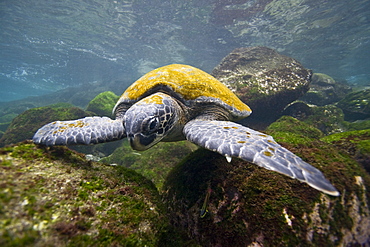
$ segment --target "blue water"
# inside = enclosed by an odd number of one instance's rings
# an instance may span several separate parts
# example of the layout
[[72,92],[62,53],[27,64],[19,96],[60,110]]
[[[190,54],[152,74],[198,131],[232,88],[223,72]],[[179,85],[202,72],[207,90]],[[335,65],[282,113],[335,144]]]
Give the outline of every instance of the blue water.
[[[274,0],[200,0],[194,1],[172,0],[55,0],[51,1],[43,0],[34,1],[24,0],[1,0],[0,5],[0,23],[1,27],[0,46],[0,101],[11,101],[29,96],[46,94],[63,88],[94,82],[108,82],[118,80],[133,81],[153,68],[171,63],[183,63],[193,65],[209,72],[232,50],[237,47],[262,45],[273,48],[283,54],[296,58],[306,67],[316,72],[326,73],[339,81],[346,82],[356,86],[370,86],[370,0]],[[123,90],[129,85],[121,85]]]

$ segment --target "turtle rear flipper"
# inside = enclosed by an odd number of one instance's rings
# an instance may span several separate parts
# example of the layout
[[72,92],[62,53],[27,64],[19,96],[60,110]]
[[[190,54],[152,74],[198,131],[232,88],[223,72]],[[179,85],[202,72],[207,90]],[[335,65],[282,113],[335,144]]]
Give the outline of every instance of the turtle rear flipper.
[[113,141],[125,138],[126,134],[122,119],[113,120],[107,117],[87,117],[81,119],[69,121],[58,121],[47,124],[38,130],[33,137],[33,142],[47,146],[60,145],[72,145],[79,144],[85,145],[101,143]]
[[202,147],[219,153],[227,157],[237,157],[255,164],[264,168],[278,172],[306,183],[316,189],[333,196],[338,196],[339,193],[324,176],[319,170],[305,162],[300,158],[274,141],[272,137],[233,122],[225,121],[215,121],[193,120],[185,124],[184,131],[186,139]]

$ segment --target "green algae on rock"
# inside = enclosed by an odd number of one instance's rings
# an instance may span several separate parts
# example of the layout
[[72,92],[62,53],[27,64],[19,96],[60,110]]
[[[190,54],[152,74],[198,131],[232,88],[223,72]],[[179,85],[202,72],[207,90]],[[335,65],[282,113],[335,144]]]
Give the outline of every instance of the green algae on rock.
[[325,135],[318,129],[308,124],[289,116],[284,116],[279,119],[270,125],[266,130],[269,134],[273,135],[276,140],[281,142],[293,144],[302,144],[309,145],[313,140],[318,139]]
[[12,113],[7,114],[3,115],[0,118],[0,131],[6,131],[6,128],[10,125],[11,121],[19,114]]
[[123,167],[115,166],[109,166],[85,160],[81,155],[65,147],[56,147],[52,148],[40,147],[32,143],[25,142],[0,149],[0,179],[1,188],[0,197],[0,246],[135,246],[152,246],[165,245],[170,239],[165,240],[168,231],[167,220],[158,192],[152,182],[133,171]]
[[110,91],[106,91],[97,95],[95,98],[90,101],[86,109],[88,111],[94,112],[95,114],[103,116],[111,116],[112,114],[112,110],[114,107],[119,98],[120,97]]
[[349,123],[344,120],[344,115],[342,110],[334,105],[328,105],[324,106],[315,106],[311,107],[313,113],[305,119],[303,121],[317,128],[322,131],[326,135],[345,131],[348,129]]
[[33,108],[26,111],[20,114],[14,118],[10,125],[5,132],[3,136],[0,140],[0,147],[9,144],[14,143],[28,139],[31,139],[35,131],[43,125],[47,123],[52,121],[64,119],[64,120],[85,117],[91,115],[79,108],[66,103],[59,103],[52,105],[43,107]]
[[293,117],[301,121],[305,119],[309,116],[313,114],[313,112],[310,106],[304,102],[300,101],[294,101],[285,107],[284,112],[283,110],[282,115],[292,116]]
[[345,120],[350,121],[362,120],[370,117],[370,89],[365,89],[367,90],[364,90],[353,92],[345,96],[342,100],[337,103],[337,106],[342,109],[345,115]]
[[[370,213],[369,209],[370,187],[370,177],[355,160],[339,151],[333,146],[319,140],[323,135],[320,131],[293,118],[284,117],[267,129],[269,133],[273,132],[284,145],[324,172],[326,177],[343,193],[338,199],[321,193],[297,181],[285,177],[277,173],[260,168],[250,163],[234,158],[230,164],[221,156],[203,149],[197,150],[171,171],[164,187],[164,199],[170,211],[170,216],[174,226],[186,231],[189,237],[195,239],[202,246],[246,246],[254,244],[260,246],[342,246],[368,243],[370,239]],[[200,218],[200,211],[209,187],[212,191],[209,197],[207,208],[208,212],[204,218]]]
[[[312,126],[315,127],[321,131],[326,135],[346,131],[351,128],[356,128],[356,124],[351,127],[352,124],[344,120],[344,115],[342,110],[334,105],[327,105],[323,106],[309,105],[305,103],[300,101],[296,101],[288,106],[284,111],[283,115],[291,116]],[[358,124],[357,127],[361,127]]]
[[340,133],[335,134],[324,137],[321,140],[334,145],[339,149],[352,157],[365,167],[364,168],[370,173],[370,128],[365,130],[349,131],[348,132]]
[[312,80],[310,84],[310,88],[306,94],[299,99],[311,104],[313,104],[321,106],[335,103],[342,99],[345,95],[351,91],[351,88],[347,85],[340,83],[336,82],[333,78],[325,74],[321,73],[314,73],[312,76]]
[[127,141],[124,141],[122,145],[115,150],[111,155],[100,160],[100,162],[120,165],[132,169],[148,178],[156,185],[159,190],[162,188],[164,181],[170,170],[186,156],[198,148],[196,145],[186,141],[171,143],[163,142],[158,144],[145,152],[141,152],[133,151]]
[[370,129],[370,120],[359,120],[349,123],[348,128],[348,130],[352,131],[353,130],[359,130]]

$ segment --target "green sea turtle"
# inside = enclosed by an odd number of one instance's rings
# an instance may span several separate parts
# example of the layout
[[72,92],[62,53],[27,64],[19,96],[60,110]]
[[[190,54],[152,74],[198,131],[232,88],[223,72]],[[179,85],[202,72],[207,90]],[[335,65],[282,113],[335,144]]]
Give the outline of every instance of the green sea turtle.
[[307,183],[314,188],[331,195],[338,196],[339,192],[335,189],[319,170],[310,165],[297,156],[274,141],[272,137],[230,121],[237,121],[250,115],[251,109],[223,84],[207,73],[188,65],[173,64],[156,69],[146,74],[131,85],[122,95],[113,109],[115,120],[105,117],[90,117],[69,121],[58,121],[47,124],[38,130],[32,139],[35,143],[49,146],[54,145],[91,144],[102,143],[127,138],[132,148],[136,150],[146,150],[161,141],[177,141],[186,139],[202,147],[219,153],[224,156],[230,161],[233,156],[256,164],[270,170],[276,171]]

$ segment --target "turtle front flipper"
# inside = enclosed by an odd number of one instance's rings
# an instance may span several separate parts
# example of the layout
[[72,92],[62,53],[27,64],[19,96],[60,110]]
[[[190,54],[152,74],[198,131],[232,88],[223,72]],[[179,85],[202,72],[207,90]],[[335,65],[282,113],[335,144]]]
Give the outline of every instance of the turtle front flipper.
[[49,146],[58,145],[73,145],[77,144],[86,145],[108,142],[118,140],[126,137],[126,134],[122,119],[113,120],[107,117],[87,117],[81,119],[69,121],[56,121],[45,125],[36,132],[33,138],[33,142],[37,144],[41,144]]
[[227,157],[237,157],[255,164],[264,168],[278,172],[307,183],[314,188],[330,195],[338,196],[339,193],[320,171],[302,160],[302,159],[283,147],[276,143],[272,137],[233,122],[223,121],[214,121],[192,120],[185,125],[184,130],[184,134],[188,140],[202,147],[219,153]]

